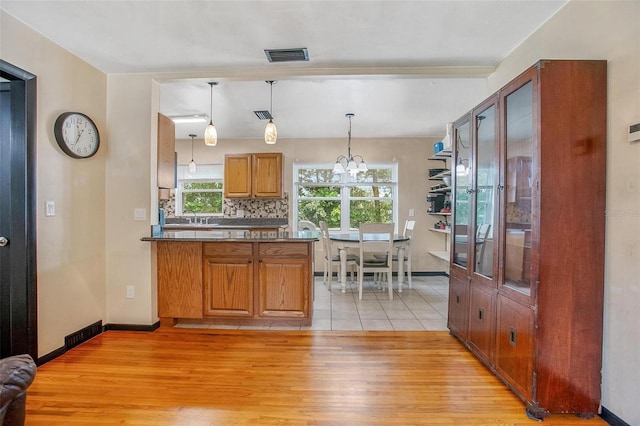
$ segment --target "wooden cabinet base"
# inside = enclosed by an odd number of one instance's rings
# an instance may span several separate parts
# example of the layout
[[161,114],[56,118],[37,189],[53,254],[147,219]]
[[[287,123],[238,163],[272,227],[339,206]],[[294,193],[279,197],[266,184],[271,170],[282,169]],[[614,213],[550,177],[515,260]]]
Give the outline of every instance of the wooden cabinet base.
[[158,310],[161,326],[172,327],[178,324],[216,324],[246,326],[310,326],[312,321],[313,279],[312,273],[313,255],[313,241],[295,241],[261,242],[254,241],[242,242],[221,241],[217,242],[157,242],[158,299]]

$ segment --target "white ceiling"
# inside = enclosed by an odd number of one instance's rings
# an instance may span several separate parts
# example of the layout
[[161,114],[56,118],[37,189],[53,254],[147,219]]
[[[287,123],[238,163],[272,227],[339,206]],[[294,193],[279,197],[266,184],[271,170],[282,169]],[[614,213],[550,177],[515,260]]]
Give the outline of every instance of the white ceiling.
[[[106,73],[152,73],[161,83],[161,112],[169,116],[201,113],[210,114],[210,81],[221,82],[213,90],[213,116],[220,138],[260,138],[265,124],[254,115],[253,110],[269,110],[269,87],[264,80],[278,80],[273,89],[273,114],[280,138],[309,138],[346,137],[348,124],[345,113],[353,112],[353,137],[442,137],[446,123],[459,117],[487,95],[486,78],[507,55],[562,7],[568,0],[370,1],[323,0],[145,1],[118,0],[90,1],[47,1],[1,0],[0,7],[43,35]],[[268,63],[263,49],[307,47],[309,62]],[[177,125],[177,137],[187,139],[190,132],[202,137],[204,125]]]

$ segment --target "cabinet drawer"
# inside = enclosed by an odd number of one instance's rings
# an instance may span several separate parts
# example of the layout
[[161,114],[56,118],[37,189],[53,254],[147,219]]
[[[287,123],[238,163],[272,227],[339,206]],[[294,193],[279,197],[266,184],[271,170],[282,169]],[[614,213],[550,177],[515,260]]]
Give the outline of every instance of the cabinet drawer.
[[252,243],[223,242],[217,242],[215,243],[203,243],[203,253],[205,257],[226,256],[252,256],[253,247]]
[[309,243],[287,243],[278,242],[274,243],[260,243],[259,248],[259,256],[276,256],[299,257],[307,257],[309,254]]

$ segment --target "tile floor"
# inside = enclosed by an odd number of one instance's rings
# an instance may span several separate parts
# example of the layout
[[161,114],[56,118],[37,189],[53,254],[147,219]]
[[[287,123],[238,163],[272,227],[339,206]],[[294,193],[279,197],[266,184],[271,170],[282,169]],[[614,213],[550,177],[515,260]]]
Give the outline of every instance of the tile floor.
[[421,276],[412,278],[414,288],[409,291],[408,284],[404,282],[402,294],[397,291],[397,282],[394,278],[394,299],[390,302],[387,290],[379,290],[370,277],[366,277],[363,292],[363,301],[358,299],[358,282],[348,282],[346,293],[341,293],[341,287],[334,278],[331,292],[329,292],[321,277],[315,277],[315,292],[313,321],[310,327],[255,326],[198,325],[197,327],[212,328],[255,329],[280,329],[289,330],[293,329],[316,330],[377,330],[400,331],[417,330],[446,331],[448,303],[448,276]]

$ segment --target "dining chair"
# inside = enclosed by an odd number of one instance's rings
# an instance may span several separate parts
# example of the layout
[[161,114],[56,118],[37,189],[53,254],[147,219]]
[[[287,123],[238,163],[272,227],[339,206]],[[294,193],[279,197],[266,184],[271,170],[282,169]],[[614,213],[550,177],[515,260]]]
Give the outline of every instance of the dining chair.
[[[356,262],[358,266],[359,294],[359,299],[362,300],[363,288],[363,280],[365,272],[373,272],[375,278],[375,274],[386,273],[388,284],[389,300],[393,300],[392,274],[392,267],[394,223],[362,223],[359,227],[359,256]],[[378,257],[374,256],[378,253]]]
[[[328,225],[325,220],[319,222],[321,233],[321,240],[324,254],[323,265],[323,281],[328,287],[329,292],[332,287],[333,269],[334,265],[338,267],[338,278],[340,275],[340,259],[339,255],[334,253],[333,245],[329,237]],[[356,264],[357,255],[351,254],[347,254],[347,267],[351,267],[350,273],[351,281],[354,281],[354,271]]]
[[[415,226],[415,220],[406,220],[403,231],[403,236],[409,238],[404,244],[404,256],[403,260],[404,264],[404,270],[407,276],[407,280],[409,285],[409,288],[412,289],[412,273],[411,266],[412,250],[412,246],[413,234]],[[392,256],[392,261],[398,263],[398,256],[397,252]],[[373,255],[377,258],[382,258],[384,255],[378,254]]]
[[309,230],[316,231],[317,229],[316,225],[313,222],[305,220],[300,220],[298,223],[297,230],[300,231]]

